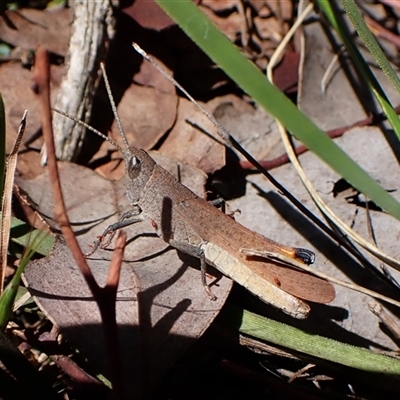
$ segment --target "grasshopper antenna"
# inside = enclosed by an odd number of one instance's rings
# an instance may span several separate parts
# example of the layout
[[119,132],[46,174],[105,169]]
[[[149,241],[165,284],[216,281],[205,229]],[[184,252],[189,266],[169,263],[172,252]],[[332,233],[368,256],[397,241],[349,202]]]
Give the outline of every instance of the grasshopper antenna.
[[[125,146],[129,149],[129,144],[124,131],[115,103],[112,93],[108,78],[105,69],[103,62],[100,65],[107,93],[114,117],[117,123],[118,129]],[[110,138],[91,126],[75,117],[68,114],[56,108],[52,108],[53,111],[65,117],[70,119],[89,130],[96,134],[111,144],[116,148],[123,154],[124,151],[114,140]]]
[[122,153],[123,153],[123,149],[112,139],[102,133],[88,124],[77,118],[58,109],[54,108],[51,110],[67,118],[72,120],[82,126],[96,134],[111,144],[116,148]]
[[107,93],[112,110],[122,139],[126,148],[129,148],[130,146],[123,128],[121,120],[118,113],[112,93],[105,67],[103,63],[100,63],[101,70],[102,72],[105,85]]
[[196,101],[174,78],[170,75],[149,55],[136,43],[132,41],[132,45],[136,52],[140,54],[143,58],[150,62],[160,73],[182,91],[185,95],[194,105],[198,107],[203,114],[212,122],[217,129],[220,135],[227,144],[233,148],[236,148],[232,141],[232,137],[228,131],[217,121],[213,115],[199,104]]

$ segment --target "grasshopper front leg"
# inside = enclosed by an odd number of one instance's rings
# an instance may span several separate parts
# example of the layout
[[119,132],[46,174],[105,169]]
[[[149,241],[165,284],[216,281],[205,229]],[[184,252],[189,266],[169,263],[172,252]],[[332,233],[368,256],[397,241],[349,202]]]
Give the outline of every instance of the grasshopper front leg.
[[[134,206],[133,209],[123,213],[120,218],[117,222],[108,226],[103,233],[93,244],[92,249],[87,253],[85,255],[86,258],[90,256],[101,246],[101,248],[107,248],[110,244],[118,229],[131,225],[135,223],[143,221],[145,219],[139,206]],[[107,240],[104,243],[104,239],[108,236]]]

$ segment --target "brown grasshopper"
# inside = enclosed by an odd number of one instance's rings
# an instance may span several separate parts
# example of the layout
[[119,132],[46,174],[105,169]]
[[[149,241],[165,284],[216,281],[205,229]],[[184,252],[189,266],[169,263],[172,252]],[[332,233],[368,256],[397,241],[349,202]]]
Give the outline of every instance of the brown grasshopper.
[[[301,319],[307,317],[310,307],[300,299],[321,303],[327,303],[333,300],[335,296],[334,288],[328,281],[296,268],[300,264],[307,265],[314,262],[314,253],[307,249],[288,247],[275,242],[242,226],[229,216],[219,210],[211,203],[199,197],[154,161],[146,151],[130,146],[122,128],[111,93],[107,77],[102,66],[104,79],[125,148],[121,147],[111,139],[87,125],[82,124],[102,137],[118,149],[123,156],[125,163],[126,193],[132,205],[132,209],[124,213],[118,222],[108,227],[95,243],[92,250],[87,256],[93,254],[99,246],[106,247],[117,229],[149,218],[159,237],[175,248],[200,259],[202,283],[211,298],[215,298],[206,281],[206,265],[210,264],[266,302],[280,309],[293,317]],[[82,122],[58,110],[54,111],[73,119],[77,122]],[[109,240],[103,243],[104,238],[109,235]]]

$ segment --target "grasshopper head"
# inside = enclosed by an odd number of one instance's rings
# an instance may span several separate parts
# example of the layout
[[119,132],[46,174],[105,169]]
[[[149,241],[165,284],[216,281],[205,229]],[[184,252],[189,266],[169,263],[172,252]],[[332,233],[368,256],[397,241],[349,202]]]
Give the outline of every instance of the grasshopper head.
[[143,150],[130,147],[123,151],[126,171],[126,192],[128,197],[132,204],[136,204],[140,199],[142,192],[151,176],[155,165],[156,165],[155,161]]

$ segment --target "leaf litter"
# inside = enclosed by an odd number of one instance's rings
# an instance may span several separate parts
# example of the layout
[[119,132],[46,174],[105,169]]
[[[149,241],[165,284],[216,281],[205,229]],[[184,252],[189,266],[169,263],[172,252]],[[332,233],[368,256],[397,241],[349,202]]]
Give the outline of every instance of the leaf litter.
[[[197,269],[180,267],[183,263],[174,250],[166,251],[166,245],[154,237],[140,237],[141,231],[138,226],[129,227],[128,237],[135,238],[127,247],[126,260],[135,263],[134,274],[123,268],[118,306],[118,317],[125,340],[138,336],[135,326],[135,321],[146,322],[142,327],[150,332],[148,345],[164,341],[152,354],[156,362],[154,379],[158,379],[178,355],[175,351],[182,336],[190,338],[189,343],[200,335],[216,314],[217,304],[211,303],[215,310],[209,310],[210,300],[204,295]],[[237,220],[250,228],[284,244],[309,247],[317,252],[317,268],[323,268],[335,275],[338,269],[333,266],[357,267],[336,245],[326,240],[289,206],[283,202],[281,197],[261,179],[250,177],[245,197],[232,201],[231,207],[242,210]],[[97,310],[64,245],[61,241],[55,249],[51,261],[37,261],[40,270],[29,270],[39,291],[46,293],[40,302],[48,312],[51,319],[67,328],[67,332],[78,339],[79,345],[87,348],[99,365],[104,366],[104,359],[91,335],[101,335]],[[68,208],[84,248],[122,211],[128,208],[122,186],[101,179],[90,171],[65,164],[62,182],[66,186],[65,193],[72,194]],[[179,105],[171,101],[160,111],[155,107],[150,119],[160,120],[165,125],[143,143],[143,147],[151,148],[160,142],[171,128],[170,134],[159,149],[182,162],[194,163],[207,172],[214,172],[223,166],[224,160],[220,147],[211,141],[207,142],[200,133],[197,139],[186,142],[176,127],[187,125],[181,110],[186,100],[179,99]],[[334,331],[338,338],[348,342],[357,339],[357,343],[372,347],[397,348],[380,330],[377,320],[365,311],[368,298],[339,289],[337,299],[331,307],[323,307],[325,327],[320,330],[330,337]],[[326,129],[348,124],[365,116],[358,105],[358,101],[349,96],[349,89],[342,92],[348,81],[343,77],[328,88],[328,95],[318,96],[317,91],[304,84],[301,93],[302,107],[315,118],[323,116],[317,123]],[[273,124],[260,117],[258,124],[263,127],[262,134],[256,132],[253,121],[258,110],[244,112],[235,101],[220,99],[220,120],[231,121],[233,132],[237,121],[241,120],[240,133],[244,135],[243,140],[254,142],[254,149],[265,152],[267,146],[257,141],[258,137],[276,143]],[[311,171],[311,178],[327,200],[331,202],[330,184],[339,178],[327,172],[319,173],[324,169],[310,153],[300,159]],[[382,223],[377,221],[383,218],[386,222],[388,217],[378,212],[371,212],[379,244],[393,256],[398,256],[387,237],[396,238],[398,234],[391,221]],[[376,134],[354,131],[341,144],[351,151],[355,143],[359,143],[360,157],[376,144]],[[308,205],[308,198],[288,166],[282,166],[273,172]],[[356,206],[333,203],[350,223],[355,219],[357,229],[365,235],[363,212],[356,213]],[[100,281],[104,280],[109,252],[101,251],[96,257],[94,271]],[[132,121],[137,118],[126,99],[135,95],[127,94],[118,106],[124,121]],[[39,188],[37,199],[44,215],[51,216],[50,197]],[[378,163],[382,144],[377,145],[377,163],[369,167],[375,176],[386,176],[382,163]],[[305,68],[306,74],[302,78],[303,82],[317,82],[312,68],[319,64],[314,62]],[[230,284],[225,278],[219,277],[218,285],[212,290],[227,293]],[[135,81],[152,87],[152,75],[141,73]],[[242,30],[235,16],[230,22],[232,39]],[[144,292],[145,309],[141,316],[136,300],[139,292]],[[321,57],[321,51],[315,51],[316,44],[324,50],[327,45],[319,42],[306,45],[306,51],[311,48],[314,55]],[[26,183],[30,195],[38,188],[43,176],[33,183]],[[153,95],[144,94],[148,88],[144,87],[137,91],[142,102]],[[32,164],[20,165],[25,178],[29,176],[29,165],[35,165],[32,158]],[[126,364],[132,368],[132,360],[141,359],[130,346],[132,359]],[[165,366],[157,362],[161,349],[165,352]],[[158,295],[152,289],[162,287],[166,281],[168,286]],[[392,189],[396,187],[395,181],[387,181],[383,186]],[[197,326],[196,332],[189,333],[187,324]],[[131,137],[141,131],[132,124]],[[338,90],[342,96],[336,100],[332,90]],[[149,223],[144,229],[144,233],[153,232]],[[198,311],[206,309],[206,316],[200,317]],[[388,169],[397,163],[386,160]],[[325,103],[326,96],[337,102]],[[262,193],[253,184],[263,186]],[[374,277],[369,277],[367,283],[374,283]],[[27,90],[30,84],[25,84],[21,90]],[[318,108],[320,104],[325,105],[325,111]],[[346,118],[338,120],[337,116],[343,114]],[[139,133],[136,140],[143,140]],[[184,299],[181,305],[177,298]],[[56,267],[60,275],[53,272]],[[225,299],[223,294],[219,306]],[[328,322],[331,318],[339,322]],[[272,206],[266,207],[265,200]],[[167,115],[166,122],[161,115]],[[305,100],[308,93],[308,106]],[[364,138],[360,144],[360,135]],[[64,258],[65,264],[59,263]]]

